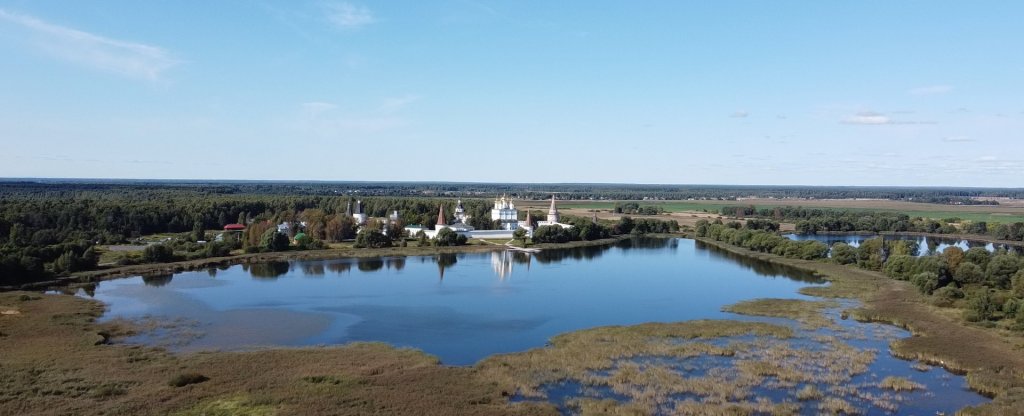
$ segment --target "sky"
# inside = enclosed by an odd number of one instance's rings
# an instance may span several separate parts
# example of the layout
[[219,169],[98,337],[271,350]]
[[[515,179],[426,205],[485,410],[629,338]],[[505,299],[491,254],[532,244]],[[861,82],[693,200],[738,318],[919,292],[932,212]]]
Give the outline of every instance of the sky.
[[0,0],[0,177],[511,182],[815,185],[875,185],[1024,187],[1024,1],[498,1],[476,0],[398,1],[96,1]]

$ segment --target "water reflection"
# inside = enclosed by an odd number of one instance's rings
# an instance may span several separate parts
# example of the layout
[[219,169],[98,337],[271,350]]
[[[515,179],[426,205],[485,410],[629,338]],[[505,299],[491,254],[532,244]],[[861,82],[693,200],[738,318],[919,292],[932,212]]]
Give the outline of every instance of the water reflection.
[[533,256],[532,253],[508,250],[503,251],[496,251],[491,253],[491,264],[495,274],[503,281],[511,276],[514,268],[516,264],[521,265],[525,265],[526,270],[529,271]]
[[456,254],[452,253],[444,253],[433,256],[439,272],[439,280],[443,281],[444,277],[445,270],[452,267],[457,263],[458,259]]
[[286,261],[270,261],[259,263],[243,264],[242,269],[248,271],[253,278],[261,280],[275,280],[279,277],[288,273],[290,269],[290,264]]
[[142,276],[142,280],[144,284],[148,286],[159,287],[164,286],[170,283],[173,278],[173,274],[162,274],[160,275],[154,275]]
[[[975,247],[981,247],[991,252],[1002,250],[1015,251],[1020,250],[1020,246],[1005,244],[996,244],[983,241],[923,236],[899,235],[885,235],[884,239],[888,241],[901,241],[909,245],[909,252],[917,256],[927,256],[942,253],[947,247],[957,247],[965,251]],[[803,235],[799,234],[786,234],[785,237],[796,241],[811,240],[820,241],[830,246],[838,242],[842,242],[854,247],[859,247],[862,242],[870,239],[884,237],[879,235],[867,234],[838,235],[828,234]]]
[[358,270],[362,272],[374,272],[383,269],[385,264],[384,260],[381,258],[364,258],[358,260],[357,265]]
[[736,263],[760,276],[773,277],[783,276],[790,279],[810,283],[824,283],[825,280],[809,272],[803,270],[780,264],[768,262],[745,256],[740,255],[720,248],[716,246],[710,245],[697,241],[695,246],[698,251],[705,251],[713,258],[724,258]]

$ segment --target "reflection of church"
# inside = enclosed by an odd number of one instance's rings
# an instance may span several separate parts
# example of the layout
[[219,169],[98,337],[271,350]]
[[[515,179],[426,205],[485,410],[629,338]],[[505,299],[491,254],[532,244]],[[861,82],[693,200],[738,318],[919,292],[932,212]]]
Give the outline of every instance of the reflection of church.
[[525,264],[528,271],[532,262],[532,255],[529,253],[520,252],[509,250],[502,251],[495,251],[491,253],[491,260],[492,268],[501,281],[512,276],[513,269],[515,264]]

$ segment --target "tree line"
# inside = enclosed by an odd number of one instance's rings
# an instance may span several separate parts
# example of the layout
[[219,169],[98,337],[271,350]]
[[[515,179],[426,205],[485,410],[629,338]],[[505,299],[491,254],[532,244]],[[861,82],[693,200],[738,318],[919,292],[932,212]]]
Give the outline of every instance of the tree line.
[[1001,249],[991,252],[980,246],[964,250],[955,246],[947,247],[940,253],[924,256],[915,256],[918,250],[917,241],[887,240],[883,237],[866,240],[856,247],[838,241],[830,247],[821,242],[812,240],[793,241],[774,232],[744,227],[738,222],[724,223],[717,219],[714,224],[701,219],[696,225],[695,232],[698,237],[707,238],[755,251],[769,253],[790,258],[825,261],[881,272],[893,279],[909,281],[922,293],[929,296],[936,306],[961,308],[965,320],[993,325],[1000,324],[1024,332],[1024,257],[1016,250]]

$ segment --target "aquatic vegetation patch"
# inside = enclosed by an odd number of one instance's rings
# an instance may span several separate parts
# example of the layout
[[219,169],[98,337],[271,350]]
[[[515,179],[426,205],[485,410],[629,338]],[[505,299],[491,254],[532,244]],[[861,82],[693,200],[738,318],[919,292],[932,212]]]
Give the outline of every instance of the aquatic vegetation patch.
[[838,301],[811,301],[795,299],[755,299],[730,305],[724,307],[723,311],[745,315],[784,318],[796,320],[801,323],[803,327],[808,329],[825,328],[838,328],[832,319],[824,314],[825,310],[838,307]]
[[895,411],[901,399],[896,393],[882,391],[878,382],[853,382],[865,377],[878,352],[872,349],[859,349],[843,342],[839,337],[812,332],[795,334],[788,327],[758,322],[717,321],[697,321],[674,324],[650,324],[633,327],[608,327],[561,335],[552,340],[550,346],[521,353],[491,357],[477,365],[478,375],[492,381],[517,401],[552,401],[564,412],[590,414],[792,414],[819,411],[837,413],[856,414],[869,410]]
[[906,391],[923,390],[925,386],[902,377],[890,376],[883,379],[880,384],[880,388],[892,390],[897,392]]

